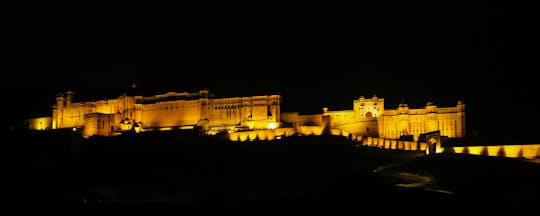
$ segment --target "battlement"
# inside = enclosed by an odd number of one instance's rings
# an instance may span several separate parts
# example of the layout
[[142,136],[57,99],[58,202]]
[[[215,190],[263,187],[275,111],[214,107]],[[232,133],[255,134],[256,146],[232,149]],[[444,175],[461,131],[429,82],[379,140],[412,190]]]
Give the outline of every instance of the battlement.
[[200,98],[205,98],[209,96],[208,90],[202,90],[198,92],[168,92],[164,94],[160,94],[152,96],[142,97],[137,98],[136,103],[141,104],[148,104],[162,102],[168,101],[185,100],[196,100]]
[[384,98],[379,98],[375,95],[371,98],[365,98],[364,96],[360,96],[359,99],[353,101],[355,102],[352,103],[360,103],[364,102],[364,103],[368,102],[366,103],[384,103]]

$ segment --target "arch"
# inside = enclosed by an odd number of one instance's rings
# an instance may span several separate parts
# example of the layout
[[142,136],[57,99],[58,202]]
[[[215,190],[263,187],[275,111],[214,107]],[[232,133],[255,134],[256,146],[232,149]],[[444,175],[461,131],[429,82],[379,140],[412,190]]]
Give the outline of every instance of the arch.
[[427,147],[426,148],[426,152],[429,156],[429,154],[437,153],[438,138],[439,137],[427,137],[427,141],[426,143]]
[[374,115],[370,112],[366,112],[365,117],[368,118],[372,118],[373,116]]

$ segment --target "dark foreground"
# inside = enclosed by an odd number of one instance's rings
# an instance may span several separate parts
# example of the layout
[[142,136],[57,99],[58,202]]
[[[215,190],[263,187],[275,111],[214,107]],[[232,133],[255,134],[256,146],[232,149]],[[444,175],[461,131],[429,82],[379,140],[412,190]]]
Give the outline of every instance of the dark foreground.
[[[292,137],[271,141],[231,142],[210,137],[197,137],[170,132],[108,138],[93,138],[85,140],[71,134],[29,133],[14,133],[9,135],[10,143],[4,146],[2,157],[5,172],[3,187],[5,204],[19,212],[86,214],[113,214],[140,213],[152,215],[159,212],[249,211],[254,214],[271,212],[282,213],[298,212],[313,213],[324,211],[336,214],[365,213],[369,212],[425,215],[440,213],[495,213],[506,212],[518,215],[535,209],[540,200],[540,164],[514,159],[452,154],[426,156],[421,153],[360,147],[342,137]],[[430,187],[399,187],[394,185],[407,180],[393,178],[404,173],[425,176],[433,179]],[[387,167],[384,173],[373,171],[382,167]],[[444,188],[443,192],[429,188]]]

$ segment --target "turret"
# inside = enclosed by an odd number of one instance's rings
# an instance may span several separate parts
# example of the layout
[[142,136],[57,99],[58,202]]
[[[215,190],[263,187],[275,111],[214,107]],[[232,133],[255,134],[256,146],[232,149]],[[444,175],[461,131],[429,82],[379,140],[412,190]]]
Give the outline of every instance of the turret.
[[331,116],[328,113],[328,109],[327,107],[323,107],[322,124],[323,129],[322,134],[327,135],[331,134],[332,122]]
[[209,90],[207,89],[203,89],[199,91],[199,94],[201,98],[208,98],[209,94]]
[[403,99],[402,101],[399,105],[398,109],[401,115],[402,114],[408,113],[409,107],[407,106],[409,105],[405,103]]
[[56,105],[55,103],[56,109],[63,109],[64,107],[64,103],[65,99],[63,94],[61,93],[60,93],[56,95]]
[[458,111],[460,112],[464,112],[465,110],[465,104],[462,100],[458,100],[457,105]]
[[71,105],[71,103],[75,94],[73,93],[75,92],[69,91],[67,92],[66,93],[66,107],[70,107]]
[[280,102],[281,98],[280,95],[270,95],[269,98],[268,104],[269,104],[268,108],[268,112],[267,116],[271,116],[271,118],[268,118],[277,122],[281,121],[280,120]]
[[323,116],[325,116],[329,115],[328,111],[328,107],[323,107]]
[[405,103],[400,103],[398,109],[400,114],[403,113],[407,113],[409,110],[409,105],[408,105]]
[[65,100],[64,95],[61,93],[60,93],[56,95],[56,102],[52,110],[52,129],[56,129],[61,127],[63,115],[64,102]]
[[459,100],[456,106],[458,110],[456,124],[457,122],[456,129],[456,136],[459,137],[464,137],[466,134],[466,127],[465,108],[465,103],[461,100]]
[[429,113],[435,112],[437,111],[437,107],[434,102],[432,98],[429,98],[429,99],[426,104],[426,108]]

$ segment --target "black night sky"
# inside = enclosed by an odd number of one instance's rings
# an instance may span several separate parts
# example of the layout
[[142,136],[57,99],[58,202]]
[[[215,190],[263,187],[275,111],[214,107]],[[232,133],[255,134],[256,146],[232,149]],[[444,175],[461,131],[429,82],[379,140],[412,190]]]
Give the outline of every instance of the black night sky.
[[[510,136],[519,131],[535,132],[529,123],[540,120],[527,100],[535,95],[531,85],[534,81],[523,71],[514,71],[507,60],[512,54],[504,51],[508,43],[506,36],[509,24],[504,8],[495,4],[468,5],[464,7],[448,7],[442,4],[427,8],[421,5],[374,6],[370,5],[217,5],[202,7],[187,6],[173,1],[122,1],[118,3],[96,4],[91,1],[74,1],[60,4],[46,2],[17,12],[13,31],[7,32],[13,39],[14,50],[4,70],[11,76],[3,78],[3,89],[9,100],[18,101],[6,110],[17,113],[10,120],[48,115],[56,93],[73,89],[79,99],[94,99],[113,98],[127,91],[151,94],[169,91],[195,91],[207,87],[219,97],[280,93],[283,97],[282,110],[306,113],[320,113],[323,106],[328,106],[330,110],[352,109],[352,100],[362,96],[370,97],[374,94],[385,99],[385,108],[395,108],[403,98],[412,107],[423,106],[430,96],[439,106],[453,106],[460,98],[466,102],[469,113],[468,129],[477,131],[479,135]],[[137,89],[129,89],[133,83],[137,83]]]

